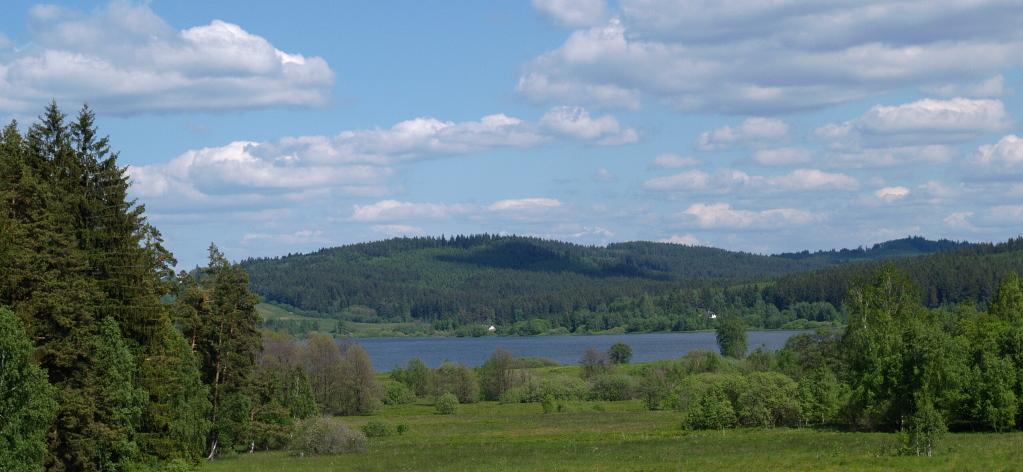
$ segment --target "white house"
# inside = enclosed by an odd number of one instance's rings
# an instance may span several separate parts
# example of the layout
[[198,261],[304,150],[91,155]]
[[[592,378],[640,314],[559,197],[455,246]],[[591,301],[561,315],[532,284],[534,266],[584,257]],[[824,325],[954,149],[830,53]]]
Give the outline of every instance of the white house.
[[492,325],[487,329],[488,333],[492,334],[496,332],[496,327],[493,325]]

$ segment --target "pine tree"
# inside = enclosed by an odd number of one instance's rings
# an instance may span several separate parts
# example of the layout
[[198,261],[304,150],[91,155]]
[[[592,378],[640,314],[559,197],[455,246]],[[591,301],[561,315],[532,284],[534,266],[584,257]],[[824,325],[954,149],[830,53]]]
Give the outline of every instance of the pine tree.
[[9,309],[0,307],[0,470],[16,472],[42,471],[46,448],[46,434],[56,414],[55,390],[47,381],[46,374],[32,359],[33,348],[20,322]]
[[95,446],[94,455],[91,462],[97,465],[97,470],[127,470],[140,462],[141,456],[137,434],[147,399],[145,391],[137,386],[137,368],[134,357],[121,335],[117,322],[108,316],[101,323],[99,333],[93,339],[92,357],[95,367],[91,384],[91,393],[97,409],[96,419],[87,432]]

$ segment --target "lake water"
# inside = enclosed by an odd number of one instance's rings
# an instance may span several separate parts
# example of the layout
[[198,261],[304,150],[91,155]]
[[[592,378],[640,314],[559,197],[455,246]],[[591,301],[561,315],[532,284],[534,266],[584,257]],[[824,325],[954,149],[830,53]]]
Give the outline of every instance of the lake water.
[[[419,357],[429,366],[436,367],[446,360],[474,366],[482,365],[496,348],[503,348],[519,356],[546,357],[563,364],[576,364],[586,349],[592,348],[605,352],[615,342],[623,342],[630,345],[633,351],[632,362],[641,362],[677,358],[691,351],[700,349],[717,350],[715,332],[678,332],[674,333],[658,333],[602,335],[505,337],[490,336],[475,338],[442,337],[368,338],[355,339],[367,350],[376,371],[387,371],[404,364],[412,358]],[[751,350],[761,346],[771,350],[781,349],[789,337],[804,332],[799,330],[781,330],[777,331],[748,331],[748,345]]]

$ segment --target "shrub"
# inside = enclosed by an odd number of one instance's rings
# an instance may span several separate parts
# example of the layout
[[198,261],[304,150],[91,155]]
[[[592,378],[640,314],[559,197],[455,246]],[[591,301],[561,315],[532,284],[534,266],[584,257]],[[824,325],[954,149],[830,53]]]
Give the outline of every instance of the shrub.
[[409,425],[406,423],[399,423],[396,427],[395,431],[398,435],[402,435],[409,431]]
[[506,350],[499,348],[494,351],[486,362],[481,366],[479,378],[483,397],[488,400],[498,400],[508,389],[512,388],[515,382],[514,373],[514,369],[518,361],[514,355]]
[[396,431],[388,424],[378,420],[371,420],[360,428],[367,438],[385,437],[393,435]]
[[604,374],[596,376],[591,379],[590,398],[595,400],[616,401],[625,400],[633,398],[635,390],[635,382],[632,377],[621,374]]
[[384,385],[385,389],[385,395],[383,399],[383,402],[388,405],[399,405],[413,403],[416,399],[416,395],[405,383],[394,381],[386,381]]
[[612,364],[626,364],[630,362],[633,354],[631,347],[627,344],[622,342],[617,342],[611,346],[608,352],[608,356]]
[[553,412],[555,408],[555,402],[553,396],[549,395],[546,395],[541,402],[542,408],[544,414],[548,414]]
[[418,396],[423,396],[428,394],[430,370],[424,362],[417,357],[409,360],[404,369],[398,368],[393,369],[390,375],[393,380],[404,383]]
[[726,387],[734,401],[733,407],[739,424],[746,426],[763,427],[788,426],[798,426],[801,422],[801,412],[798,397],[798,386],[791,378],[779,373],[758,373],[745,376],[732,376]]
[[289,449],[294,452],[305,455],[328,455],[364,451],[366,446],[366,436],[360,431],[350,427],[345,423],[335,419],[324,417],[313,417],[302,421],[298,424]]
[[913,416],[908,420],[907,452],[917,455],[931,456],[936,445],[947,431],[947,428],[941,413],[929,402],[924,402]]
[[692,374],[712,372],[717,372],[721,370],[723,366],[722,358],[716,353],[706,350],[693,350],[682,357],[678,365],[685,374]]
[[696,396],[685,413],[683,424],[684,429],[724,429],[736,426],[736,415],[731,403],[723,387],[719,385],[711,385]]
[[556,400],[581,400],[587,398],[589,391],[589,386],[586,382],[575,376],[553,376],[540,379],[527,378],[522,385],[510,389],[501,396],[500,401],[504,403],[530,403],[541,402],[545,396],[551,396]]
[[455,395],[460,403],[473,403],[479,400],[479,385],[475,372],[465,365],[446,362],[430,374],[430,390],[435,397],[448,393]]
[[453,393],[446,393],[437,398],[435,405],[437,414],[446,415],[455,414],[459,403],[458,399]]
[[610,363],[606,354],[595,349],[591,348],[585,351],[580,361],[582,367],[581,376],[585,379],[598,375],[606,373],[610,371]]

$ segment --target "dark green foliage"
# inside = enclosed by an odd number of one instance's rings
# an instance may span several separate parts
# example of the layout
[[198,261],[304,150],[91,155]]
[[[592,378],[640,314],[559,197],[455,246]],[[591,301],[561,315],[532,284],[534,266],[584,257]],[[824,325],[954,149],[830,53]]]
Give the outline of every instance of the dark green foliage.
[[46,447],[46,434],[56,414],[55,389],[48,383],[45,373],[32,358],[32,346],[20,322],[9,309],[0,306],[0,470],[16,472],[42,471]]
[[96,421],[87,432],[88,436],[79,439],[91,443],[90,448],[95,451],[91,460],[99,470],[126,470],[138,462],[141,457],[137,434],[147,399],[145,391],[136,386],[136,369],[135,360],[121,336],[117,322],[112,318],[105,318],[101,323],[98,335],[94,337],[91,357],[96,365],[95,378],[91,383],[95,387],[90,393],[96,408]]
[[435,402],[435,407],[437,414],[446,415],[456,414],[459,401],[458,397],[452,393],[445,393],[437,398]]
[[428,387],[430,369],[419,357],[409,360],[404,369],[396,368],[390,372],[391,378],[408,386],[416,396],[424,396],[428,394]]
[[210,428],[209,416],[210,412],[209,389],[201,380],[197,359],[182,335],[165,320],[158,333],[153,339],[152,353],[143,360],[139,373],[142,384],[150,386],[148,390],[149,400],[143,415],[140,442],[142,448],[161,460],[181,459],[186,462],[195,462],[202,458]]
[[747,349],[746,328],[742,319],[736,316],[725,316],[719,322],[716,331],[716,338],[722,356],[730,357],[740,359],[746,356]]
[[779,328],[799,318],[829,324],[840,316],[830,304],[792,306],[798,301],[817,302],[822,299],[793,299],[771,291],[778,304],[766,303],[761,288],[742,284],[849,262],[911,256],[968,246],[947,241],[931,242],[916,238],[880,244],[871,249],[765,256],[701,247],[642,242],[612,244],[606,247],[589,247],[560,242],[512,236],[477,235],[448,238],[405,238],[326,249],[310,254],[243,261],[251,275],[253,290],[272,302],[283,303],[327,317],[366,322],[423,320],[432,323],[434,330],[466,336],[484,335],[484,327],[495,323],[502,334],[528,335],[596,331],[620,328],[631,332],[705,329],[713,327],[706,312],[741,312],[749,326]]
[[361,430],[367,438],[385,437],[397,434],[397,430],[388,424],[378,420],[371,420],[362,426]]
[[628,344],[621,342],[617,342],[610,347],[608,351],[608,357],[612,364],[625,364],[629,363],[632,357],[632,349]]

